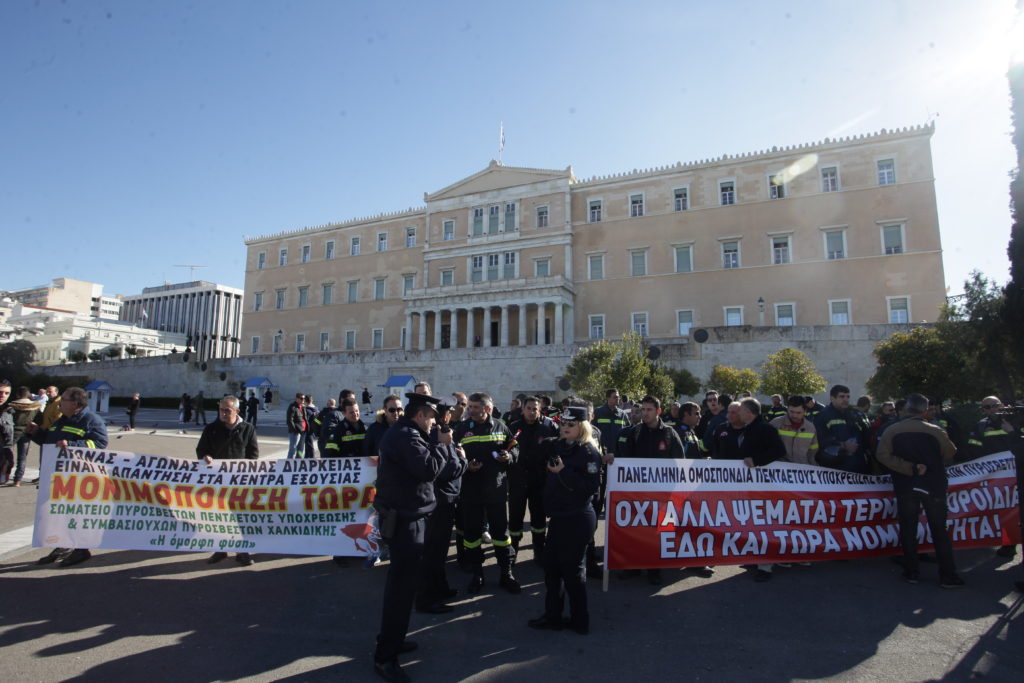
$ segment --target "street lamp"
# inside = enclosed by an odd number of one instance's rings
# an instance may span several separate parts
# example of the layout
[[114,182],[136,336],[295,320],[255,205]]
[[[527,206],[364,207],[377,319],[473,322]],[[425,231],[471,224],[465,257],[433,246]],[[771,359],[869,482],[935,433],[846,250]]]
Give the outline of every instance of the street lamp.
[[759,324],[764,327],[765,324],[765,301],[762,297],[758,297],[757,303],[759,314]]

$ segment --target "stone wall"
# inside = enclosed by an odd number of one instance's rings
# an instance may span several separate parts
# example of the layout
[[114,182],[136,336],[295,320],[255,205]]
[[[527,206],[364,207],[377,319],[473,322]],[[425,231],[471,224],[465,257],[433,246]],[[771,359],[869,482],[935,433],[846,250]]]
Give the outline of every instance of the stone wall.
[[[145,396],[173,396],[203,390],[208,398],[239,391],[240,384],[250,377],[266,376],[278,385],[276,392],[289,398],[298,392],[313,393],[320,405],[343,389],[368,387],[378,400],[385,392],[380,386],[392,374],[409,374],[431,383],[435,395],[445,396],[456,390],[488,390],[502,409],[516,392],[544,392],[557,397],[565,393],[557,390],[557,381],[579,344],[409,351],[343,352],[266,355],[206,361],[206,369],[192,357],[186,363],[181,355],[75,364],[44,368],[50,375],[88,375],[108,382],[115,387],[114,396],[127,396],[136,391]],[[705,380],[715,364],[757,368],[769,353],[791,346],[809,355],[829,384],[842,383],[850,387],[854,397],[864,392],[864,384],[876,368],[872,352],[875,345],[895,332],[910,330],[911,325],[851,325],[843,326],[760,327],[752,326],[706,328],[710,336],[703,345],[686,338],[657,343],[662,361],[673,367],[684,368]]]

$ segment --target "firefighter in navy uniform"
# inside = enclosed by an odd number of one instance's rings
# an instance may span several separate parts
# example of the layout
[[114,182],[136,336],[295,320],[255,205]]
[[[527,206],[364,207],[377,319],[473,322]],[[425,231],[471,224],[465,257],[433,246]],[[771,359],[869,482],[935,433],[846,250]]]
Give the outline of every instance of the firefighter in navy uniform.
[[512,434],[504,423],[492,417],[493,401],[487,394],[477,392],[469,397],[467,412],[469,418],[458,423],[453,434],[455,442],[461,445],[469,462],[467,470],[463,477],[459,506],[461,510],[465,561],[473,575],[467,590],[471,594],[478,594],[484,585],[482,565],[484,560],[482,541],[485,519],[488,524],[496,559],[500,569],[500,586],[512,594],[521,593],[521,586],[512,573],[515,555],[508,533],[508,469],[518,456],[518,449],[512,445]]
[[617,389],[607,389],[606,394],[606,403],[595,409],[593,423],[600,431],[600,444],[606,453],[612,454],[616,453],[616,446],[620,431],[629,425],[627,413],[618,407],[620,396]]
[[[995,396],[989,396],[982,399],[981,406],[983,417],[977,424],[969,435],[967,441],[970,460],[1006,451],[1016,452],[1020,447],[1021,432],[1015,429],[1005,415],[999,414],[1003,406],[1001,400]],[[1012,558],[1016,555],[1016,544],[1007,544],[999,548],[996,552],[999,557]]]
[[382,437],[374,505],[380,515],[382,536],[388,543],[392,553],[383,595],[381,624],[374,656],[374,669],[377,674],[389,681],[409,681],[409,677],[398,664],[398,655],[416,649],[416,643],[405,639],[417,588],[425,537],[426,518],[435,508],[434,481],[447,463],[447,448],[451,443],[451,434],[439,433],[436,441],[432,441],[430,435],[435,423],[438,398],[412,393],[406,395],[409,400],[405,413]]
[[[327,435],[322,457],[363,457],[363,442],[366,432],[366,427],[361,419],[359,405],[354,398],[345,398],[340,405],[343,419],[336,423]],[[325,422],[325,426],[331,423]]]
[[[60,416],[48,429],[44,429],[34,422],[27,424],[25,433],[37,444],[53,444],[60,448],[75,447],[93,449],[105,449],[109,443],[105,421],[89,408],[87,391],[78,387],[68,387],[61,396],[59,407]],[[37,564],[46,564],[58,561],[60,567],[74,566],[91,558],[91,553],[88,549],[76,548],[55,548],[51,553],[38,560]]]
[[554,421],[540,414],[541,404],[537,397],[527,397],[522,403],[521,418],[511,423],[508,428],[516,438],[519,448],[518,459],[509,466],[509,531],[513,548],[517,555],[524,532],[523,527],[525,512],[529,508],[534,559],[540,561],[544,550],[546,534],[546,522],[542,499],[546,476],[546,462],[539,446],[543,440],[558,435],[558,428]]
[[[589,616],[586,592],[585,560],[586,547],[596,528],[596,517],[591,500],[599,488],[601,459],[597,444],[591,434],[587,406],[568,406],[560,417],[561,423],[559,437],[544,440],[547,475],[544,491],[544,503],[550,518],[548,541],[544,557],[545,583],[545,610],[542,616],[527,623],[531,628],[557,630],[567,626],[583,636],[589,632]],[[563,618],[564,596],[568,596],[570,617],[566,622]]]

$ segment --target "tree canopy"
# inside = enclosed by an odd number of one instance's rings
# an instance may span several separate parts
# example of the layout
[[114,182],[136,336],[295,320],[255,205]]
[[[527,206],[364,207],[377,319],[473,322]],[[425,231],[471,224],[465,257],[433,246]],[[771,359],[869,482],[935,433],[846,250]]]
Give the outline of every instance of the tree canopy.
[[616,388],[623,394],[633,397],[639,397],[649,393],[664,401],[675,396],[676,376],[685,383],[684,375],[671,376],[665,367],[652,362],[648,357],[642,336],[629,330],[620,341],[603,340],[579,350],[573,357],[564,372],[564,377],[569,380],[573,393],[598,405],[604,402],[605,391],[609,388]]
[[785,348],[769,355],[761,366],[760,377],[760,392],[767,395],[780,394],[784,396],[813,394],[824,390],[827,385],[825,378],[817,372],[815,364],[803,352],[793,348]]
[[28,340],[20,339],[0,345],[0,378],[13,379],[27,373],[28,367],[35,359],[36,349],[33,343]]

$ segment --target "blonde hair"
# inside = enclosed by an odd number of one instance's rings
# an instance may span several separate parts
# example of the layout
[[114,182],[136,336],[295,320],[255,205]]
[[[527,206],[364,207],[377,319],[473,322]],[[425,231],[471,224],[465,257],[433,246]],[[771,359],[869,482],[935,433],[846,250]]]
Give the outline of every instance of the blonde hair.
[[589,421],[584,420],[576,423],[580,428],[580,433],[575,442],[583,444],[589,443],[591,445],[600,452],[598,444],[594,437],[592,427]]

